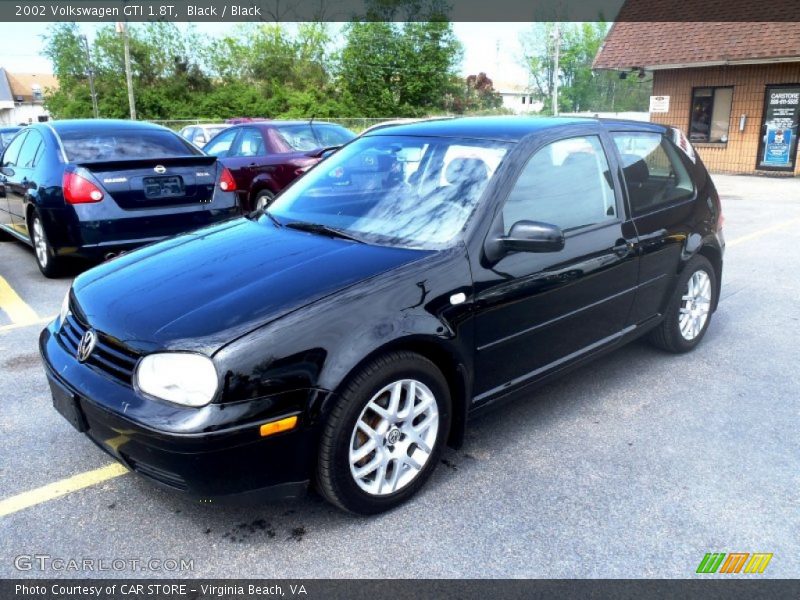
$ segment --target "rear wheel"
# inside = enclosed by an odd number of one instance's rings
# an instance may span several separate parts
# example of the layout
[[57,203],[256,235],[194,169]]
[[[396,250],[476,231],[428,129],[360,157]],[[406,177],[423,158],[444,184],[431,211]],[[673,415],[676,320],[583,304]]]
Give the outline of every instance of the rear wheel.
[[254,210],[266,210],[270,206],[276,196],[271,192],[267,190],[263,190],[257,194],[254,205],[255,203]]
[[673,353],[688,352],[698,345],[707,331],[711,318],[717,290],[716,274],[710,262],[704,257],[698,255],[691,259],[679,277],[675,290],[665,313],[664,321],[650,334],[650,340],[658,347]]
[[42,220],[38,212],[34,211],[30,217],[29,224],[30,238],[33,246],[37,264],[43,275],[49,278],[56,277],[61,273],[62,259],[56,255],[48,240],[43,224]]
[[446,381],[436,366],[426,358],[410,352],[397,352],[386,355],[362,369],[345,388],[325,425],[320,446],[317,481],[321,493],[331,502],[348,511],[360,514],[375,514],[395,507],[414,495],[432,473],[438,463],[450,426],[451,401]]

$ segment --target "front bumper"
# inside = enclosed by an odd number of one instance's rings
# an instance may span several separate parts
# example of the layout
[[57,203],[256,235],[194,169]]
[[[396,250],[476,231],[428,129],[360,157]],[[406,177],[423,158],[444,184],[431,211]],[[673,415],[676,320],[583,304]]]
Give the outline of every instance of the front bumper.
[[[58,342],[52,323],[40,336],[40,350],[54,397],[54,404],[74,403],[74,418],[68,418],[98,446],[134,472],[161,485],[207,502],[228,500],[277,499],[302,495],[307,487],[314,464],[317,435],[302,405],[313,402],[318,391],[306,391],[226,405],[209,405],[200,409],[190,409],[140,397],[129,387],[108,377],[85,363],[80,363]],[[260,437],[260,424],[292,414],[298,414],[298,426],[293,430],[265,438]]]

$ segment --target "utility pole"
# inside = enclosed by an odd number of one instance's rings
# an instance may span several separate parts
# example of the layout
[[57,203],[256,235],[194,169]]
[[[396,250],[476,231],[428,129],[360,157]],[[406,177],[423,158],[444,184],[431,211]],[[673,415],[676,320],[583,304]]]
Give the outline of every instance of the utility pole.
[[99,112],[96,92],[94,85],[94,75],[90,52],[87,36],[85,35],[80,35],[85,48],[87,64],[87,73],[89,81],[91,98],[92,101],[93,113],[95,119],[99,119]]
[[130,50],[129,41],[126,23],[117,21],[116,28],[117,33],[121,34],[123,38],[124,48],[124,59],[130,114],[130,120],[136,120],[136,112],[130,58]]
[[559,113],[558,108],[559,69],[560,47],[560,23],[556,22],[553,34],[554,46],[554,69],[553,78],[552,103],[553,115],[557,117]]

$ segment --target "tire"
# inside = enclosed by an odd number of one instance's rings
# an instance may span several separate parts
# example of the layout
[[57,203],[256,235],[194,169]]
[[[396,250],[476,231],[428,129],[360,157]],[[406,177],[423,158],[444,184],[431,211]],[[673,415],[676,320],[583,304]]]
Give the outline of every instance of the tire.
[[262,190],[256,195],[253,206],[254,210],[263,210],[267,209],[275,198],[275,194],[267,190]]
[[323,428],[318,455],[317,486],[322,495],[333,504],[347,511],[363,515],[376,514],[396,507],[414,495],[431,475],[439,461],[449,432],[451,417],[451,400],[448,385],[440,370],[429,360],[415,353],[402,351],[389,353],[360,369],[345,386]]
[[48,278],[54,278],[59,276],[62,270],[63,263],[63,259],[57,256],[49,242],[42,220],[38,212],[34,210],[29,219],[29,235],[38,267],[42,274]]
[[649,340],[656,346],[671,353],[684,353],[692,350],[700,343],[710,324],[717,293],[717,275],[712,265],[705,257],[698,255],[690,260],[679,276],[663,320],[658,327],[651,332]]

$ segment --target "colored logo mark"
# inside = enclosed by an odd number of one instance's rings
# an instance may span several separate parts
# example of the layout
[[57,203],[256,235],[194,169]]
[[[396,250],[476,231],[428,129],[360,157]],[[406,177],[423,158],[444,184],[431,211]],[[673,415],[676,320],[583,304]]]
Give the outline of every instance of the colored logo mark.
[[696,573],[707,574],[713,574],[718,572],[721,574],[737,574],[741,572],[749,574],[759,574],[764,572],[767,566],[773,557],[773,553],[706,553],[697,568]]

